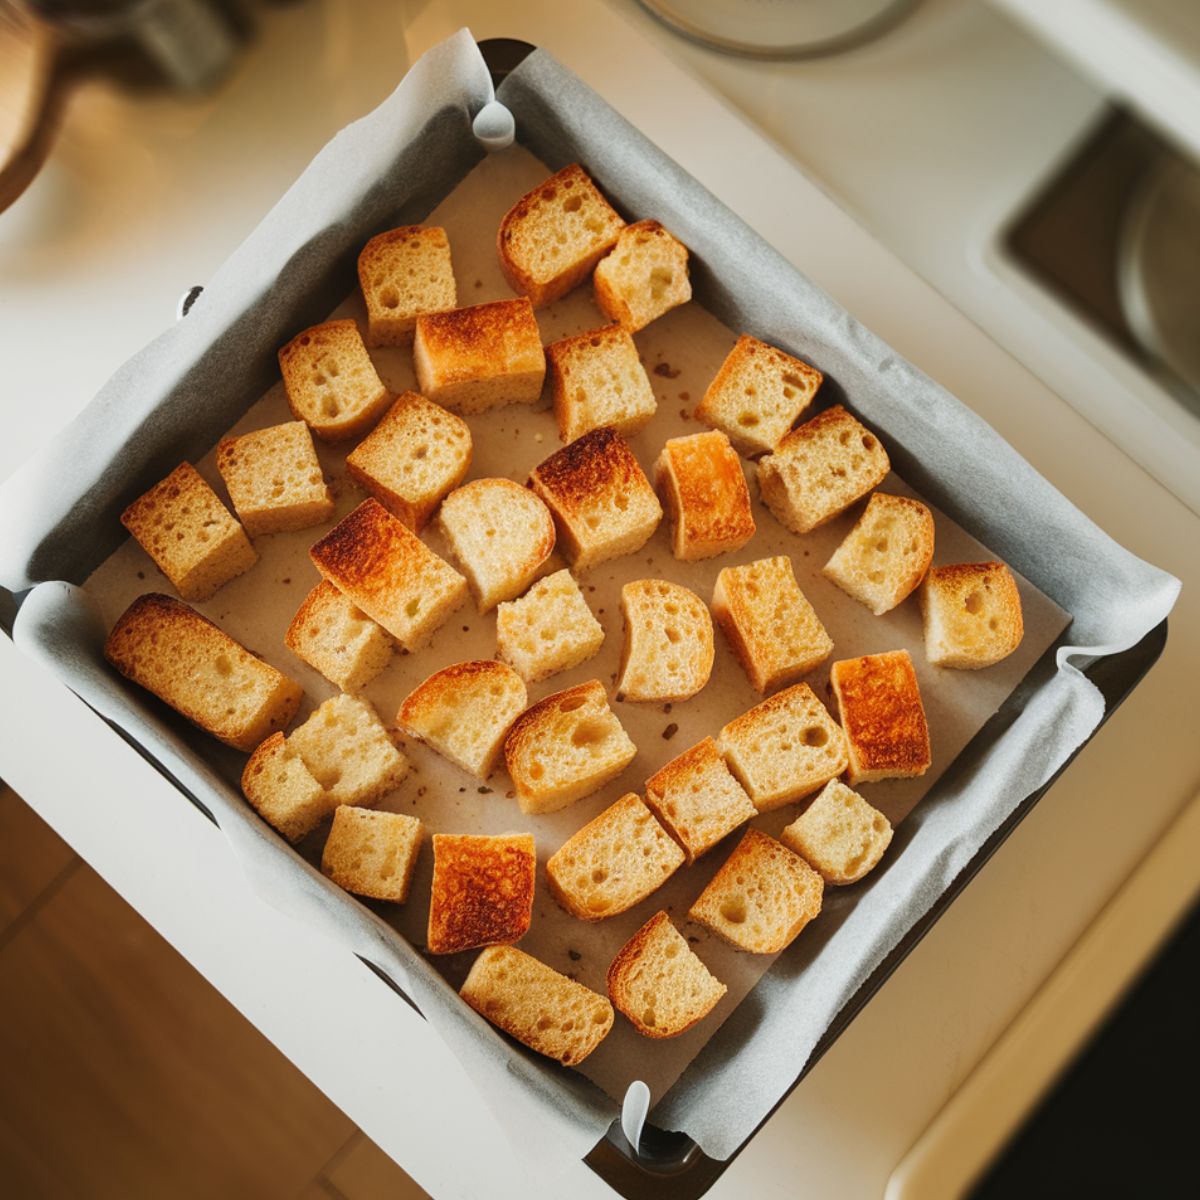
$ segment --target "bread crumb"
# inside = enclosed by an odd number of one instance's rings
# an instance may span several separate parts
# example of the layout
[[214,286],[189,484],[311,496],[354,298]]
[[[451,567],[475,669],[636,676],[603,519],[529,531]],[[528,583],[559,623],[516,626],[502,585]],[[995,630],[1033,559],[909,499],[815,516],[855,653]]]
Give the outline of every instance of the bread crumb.
[[493,794],[493,789],[486,786],[480,786],[477,790],[479,794],[484,795]]
[[678,731],[678,725],[675,723],[671,723],[666,726],[662,732],[662,736],[664,740],[670,740]]
[[582,956],[579,952],[573,949],[568,949],[568,956],[572,962],[577,962],[581,960]]
[[653,369],[654,373],[661,377],[672,379],[677,378],[681,373],[681,369],[673,368],[668,362],[664,361],[655,365]]

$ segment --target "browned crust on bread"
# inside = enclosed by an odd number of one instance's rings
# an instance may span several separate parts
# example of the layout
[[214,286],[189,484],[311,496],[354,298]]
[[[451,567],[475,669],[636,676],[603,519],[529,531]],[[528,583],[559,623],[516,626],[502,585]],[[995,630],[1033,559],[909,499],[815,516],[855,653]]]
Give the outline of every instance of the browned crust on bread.
[[656,475],[675,524],[673,549],[676,557],[683,559],[705,557],[738,549],[753,537],[755,529],[749,492],[738,455],[724,433],[716,430],[667,440],[658,461]]
[[436,362],[440,390],[464,382],[475,382],[479,377],[479,361],[485,357],[496,356],[506,360],[511,352],[506,347],[507,341],[518,345],[523,339],[531,346],[535,341],[541,350],[540,331],[529,299],[523,298],[495,301],[434,314],[423,314],[417,318],[418,334],[430,358]]
[[[306,349],[311,344],[314,335],[334,333],[339,341],[352,331],[356,336],[360,336],[356,322],[351,317],[326,321],[307,328],[296,335],[277,352],[281,365],[295,357],[302,349]],[[305,419],[298,413],[294,413],[297,420]]]
[[929,733],[915,671],[907,651],[902,650],[835,662],[831,669],[831,681],[851,755],[850,776],[856,778],[883,773],[885,777],[911,777],[923,775],[931,764]]
[[323,575],[332,575],[355,586],[371,588],[382,576],[392,581],[418,576],[422,565],[431,553],[414,533],[374,498],[368,498],[310,548],[310,556]]
[[513,764],[523,752],[531,731],[537,728],[548,712],[565,706],[569,709],[579,708],[594,700],[602,700],[607,708],[607,694],[602,683],[598,680],[593,679],[547,696],[527,708],[513,725],[505,740],[504,751],[506,763]]
[[530,479],[536,490],[542,490],[551,495],[560,510],[573,515],[598,493],[614,492],[631,487],[651,487],[635,456],[622,436],[610,426],[602,426],[587,433],[543,460],[531,473]]
[[506,684],[515,680],[525,687],[519,676],[509,665],[495,660],[469,660],[448,666],[430,675],[415,688],[403,701],[397,715],[397,722],[409,727],[421,708],[431,702],[437,702],[444,692],[454,693],[460,686],[482,677],[491,676],[501,676]]

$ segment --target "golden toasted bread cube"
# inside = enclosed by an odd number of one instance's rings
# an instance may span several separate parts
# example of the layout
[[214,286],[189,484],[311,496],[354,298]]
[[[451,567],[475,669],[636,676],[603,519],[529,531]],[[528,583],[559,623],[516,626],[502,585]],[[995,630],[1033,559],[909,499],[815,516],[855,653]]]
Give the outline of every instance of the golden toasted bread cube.
[[373,347],[411,344],[417,317],[422,314],[454,309],[458,303],[449,242],[445,230],[440,227],[415,225],[388,230],[370,239],[359,255],[358,274],[368,316],[367,345]]
[[858,882],[877,865],[892,839],[893,829],[886,817],[840,780],[831,780],[799,817],[782,831],[780,838],[782,843],[805,859],[822,877],[827,884],[842,885]]
[[642,220],[622,230],[611,252],[598,263],[594,275],[595,298],[597,305],[607,317],[632,333],[640,330],[672,309],[689,301],[692,295],[688,271],[688,249],[656,220]]
[[345,890],[360,896],[401,903],[407,899],[413,871],[419,853],[423,832],[422,824],[416,817],[343,805],[337,808],[323,852],[321,866],[323,873]]
[[299,754],[288,743],[283,733],[277,731],[268,737],[252,752],[241,777],[242,792],[262,818],[290,841],[297,842],[318,827],[336,809],[333,799],[308,770]]
[[723,432],[710,431],[667,440],[655,467],[655,482],[673,524],[673,555],[683,561],[696,561],[739,549],[753,537],[755,530],[749,493],[739,457]]
[[992,562],[936,567],[929,571],[920,595],[924,621],[927,660],[933,665],[961,669],[978,669],[996,664],[1016,650],[1023,638],[1023,621],[1021,600],[1015,579],[1004,563]]
[[537,682],[578,665],[597,654],[604,640],[604,630],[591,611],[570,571],[564,568],[536,582],[520,599],[499,604],[497,611],[497,637],[499,657],[511,665],[530,683]]
[[622,587],[621,604],[625,622],[625,642],[620,673],[616,685],[617,693],[626,700],[641,702],[684,701],[697,694],[709,681],[714,658],[713,621],[703,601],[686,587],[661,579],[647,579],[629,582]]
[[285,632],[284,643],[290,650],[345,692],[359,692],[390,663],[394,650],[393,640],[381,627],[364,613],[332,583],[322,580],[308,595]]
[[632,336],[619,326],[614,325],[564,338],[546,347],[554,409],[561,439],[569,443],[595,428],[610,426],[625,436],[632,436],[643,428],[656,413],[657,401]]

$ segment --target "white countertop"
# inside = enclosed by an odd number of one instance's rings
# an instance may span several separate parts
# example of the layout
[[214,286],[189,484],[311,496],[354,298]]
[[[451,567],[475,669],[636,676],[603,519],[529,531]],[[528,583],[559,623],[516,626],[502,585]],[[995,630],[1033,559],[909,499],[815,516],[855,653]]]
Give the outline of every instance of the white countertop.
[[[170,321],[181,290],[206,279],[330,135],[385,96],[413,57],[464,23],[478,36],[521,36],[551,50],[845,306],[979,412],[1098,523],[1131,549],[1185,581],[1164,660],[1023,824],[710,1193],[714,1197],[795,1195],[799,1180],[813,1196],[880,1195],[894,1165],[1185,802],[1200,776],[1189,670],[1200,658],[1200,520],[867,233],[726,105],[664,57],[631,5],[516,3],[502,7],[466,0],[406,4],[365,0],[354,7],[316,2],[267,12],[267,36],[220,99],[191,109],[168,100],[139,104],[97,89],[75,108],[52,166],[13,210],[0,216],[0,317],[8,352],[0,409],[9,436],[0,446],[0,478],[83,406],[112,370]],[[339,947],[321,942],[256,899],[216,830],[63,687],[26,662],[0,637],[0,774],[186,957],[427,1190],[437,1197],[529,1195],[529,1186],[457,1064],[413,1013]],[[608,1196],[608,1188],[582,1164],[556,1194]],[[777,75],[763,105],[787,106]],[[670,52],[694,72],[696,50],[676,46]]]

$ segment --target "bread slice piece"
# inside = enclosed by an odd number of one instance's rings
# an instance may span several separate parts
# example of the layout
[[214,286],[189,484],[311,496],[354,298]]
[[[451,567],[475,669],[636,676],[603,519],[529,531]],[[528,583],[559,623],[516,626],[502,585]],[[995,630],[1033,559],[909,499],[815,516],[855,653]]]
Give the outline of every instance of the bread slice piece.
[[666,830],[682,848],[688,865],[706,853],[733,830],[758,814],[754,804],[728,768],[713,739],[707,738],[666,764],[645,783],[646,803]]
[[923,775],[931,764],[929,733],[915,671],[906,650],[834,662],[830,678],[848,748],[847,782],[853,787],[860,783]]
[[521,811],[529,814],[554,812],[595,791],[624,771],[638,751],[609,706],[604,686],[596,679],[550,695],[530,707],[515,723],[505,742],[506,767],[513,781]]
[[457,296],[449,241],[443,227],[415,225],[393,229],[377,235],[368,241],[358,257],[358,273],[368,317],[367,345],[372,347],[406,345],[412,341],[416,319],[421,314],[448,310],[457,307]]
[[454,664],[432,674],[402,701],[396,721],[400,727],[473,776],[485,780],[495,766],[510,728],[527,706],[525,682],[510,666],[491,660],[476,660]]
[[757,475],[763,501],[780,522],[795,533],[806,533],[832,519],[882,482],[890,470],[889,459],[879,439],[839,405],[820,413],[785,436],[774,452],[759,460]]
[[537,322],[528,299],[489,302],[438,314],[422,315],[417,320],[413,354],[419,389],[429,399],[466,415],[509,404],[534,404],[540,399],[545,373],[545,357]]
[[667,440],[655,466],[655,484],[673,523],[672,551],[676,558],[685,561],[696,561],[739,549],[753,537],[755,530],[749,492],[739,458],[725,434],[717,430]]
[[725,433],[742,454],[753,456],[774,450],[812,401],[823,380],[822,373],[801,360],[749,335],[743,334],[725,360],[694,413],[697,419]]
[[465,603],[468,593],[466,581],[375,499],[367,499],[310,548],[310,556],[320,572],[408,650],[420,648],[455,610]]
[[896,607],[916,589],[928,570],[934,552],[934,520],[928,508],[917,500],[875,492],[855,525],[823,568],[823,574],[878,616]]
[[684,701],[697,694],[709,681],[714,657],[713,621],[704,602],[686,587],[665,580],[647,579],[628,582],[622,588],[621,605],[625,623],[625,639],[621,670],[615,689],[625,700],[641,702]]
[[662,508],[650,484],[627,443],[614,429],[605,426],[583,435],[539,464],[530,475],[529,486],[545,501],[555,519],[561,548],[574,570],[581,571],[642,548],[662,519]]
[[542,500],[525,487],[505,478],[476,479],[452,492],[443,503],[437,522],[467,579],[481,614],[525,591],[554,549],[556,535],[552,516]]
[[334,804],[328,793],[308,770],[299,754],[289,745],[282,732],[275,732],[261,742],[251,755],[241,776],[242,791],[250,803],[267,822],[291,842],[297,842],[318,827],[333,812]]
[[594,273],[595,298],[597,305],[607,317],[632,333],[640,330],[673,308],[688,302],[692,295],[688,271],[688,252],[686,247],[655,220],[644,220],[628,226],[621,232],[611,253],[600,261]]
[[499,604],[497,611],[498,656],[517,670],[531,684],[576,666],[597,654],[604,640],[604,630],[591,611],[569,570],[563,569],[538,581],[518,600]]
[[614,325],[565,338],[546,346],[554,409],[561,439],[568,443],[597,427],[608,426],[629,437],[643,428],[656,413],[657,401],[631,335],[619,326]]
[[846,769],[849,759],[845,736],[808,685],[802,682],[775,694],[725,725],[718,735],[717,744],[727,763],[760,812],[770,811],[810,794]]
[[210,486],[189,463],[184,463],[133,503],[122,514],[121,521],[185,600],[201,601],[210,598],[223,584],[252,567],[259,558],[238,521],[229,513]]
[[394,644],[390,636],[328,580],[322,580],[307,596],[284,634],[284,643],[290,650],[345,692],[358,692],[388,666],[393,656]]
[[535,839],[529,833],[488,836],[437,834],[433,835],[434,865],[426,949],[433,954],[450,954],[482,946],[511,944],[524,936],[531,924],[536,871]]
[[356,323],[351,319],[338,319],[314,326],[300,333],[279,351],[278,357],[289,405],[294,416],[306,422],[317,436],[330,442],[361,436],[378,420],[388,406],[390,397],[369,356]]
[[461,997],[482,1016],[532,1050],[570,1067],[583,1062],[607,1035],[615,1019],[610,1001],[520,950],[509,946],[487,948],[478,956],[460,990]]
[[927,659],[932,665],[960,669],[978,669],[996,664],[1017,649],[1023,639],[1023,619],[1020,595],[1015,579],[1006,565],[997,561],[936,567],[929,571],[920,594]]
[[543,307],[564,295],[586,279],[602,256],[610,250],[626,222],[615,212],[582,167],[574,163],[561,170],[519,200],[503,219],[498,232],[497,247],[501,268],[512,290],[527,295],[535,307]]
[[780,838],[783,844],[805,859],[822,877],[826,884],[843,885],[857,882],[877,865],[892,839],[893,829],[886,817],[840,780],[831,780],[815,798],[804,813],[782,831]]
[[308,528],[332,518],[334,503],[323,475],[308,427],[303,421],[294,421],[223,440],[217,448],[216,465],[224,480],[236,511],[247,533],[257,535]]
[[688,915],[737,948],[750,953],[773,954],[784,950],[822,909],[823,879],[798,855],[758,829],[750,828],[724,865],[693,904]]
[[337,808],[322,855],[321,868],[323,873],[344,889],[359,896],[401,903],[407,899],[412,875],[419,853],[424,827],[416,817],[397,813],[376,811],[343,805]]
[[754,688],[763,694],[810,672],[831,654],[834,644],[797,582],[789,556],[776,556],[721,570],[713,592],[712,611]]
[[104,644],[105,657],[120,673],[158,697],[204,731],[247,754],[271,734],[286,727],[294,717],[304,693],[301,687],[252,653],[195,610],[166,595],[151,592],[136,599],[117,620]]
[[373,431],[347,456],[346,463],[350,476],[414,532],[420,532],[446,494],[457,487],[466,474],[472,458],[472,440],[468,426],[461,418],[412,391],[402,393]]
[[593,921],[623,913],[659,888],[684,862],[684,852],[666,833],[639,796],[630,792],[576,832],[547,860],[546,875],[551,895],[568,912],[579,919]]

